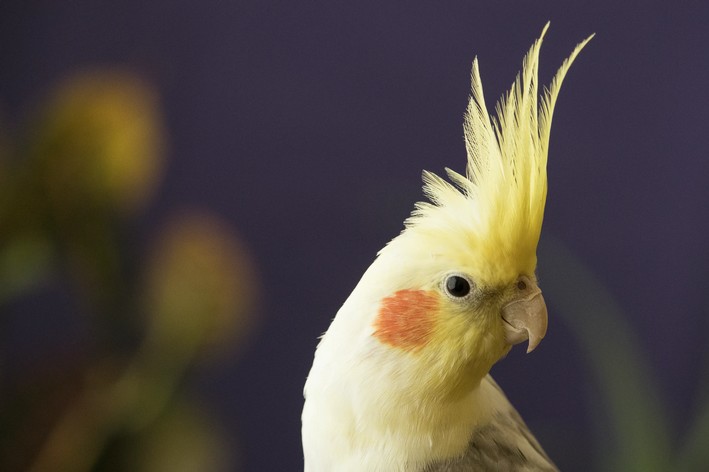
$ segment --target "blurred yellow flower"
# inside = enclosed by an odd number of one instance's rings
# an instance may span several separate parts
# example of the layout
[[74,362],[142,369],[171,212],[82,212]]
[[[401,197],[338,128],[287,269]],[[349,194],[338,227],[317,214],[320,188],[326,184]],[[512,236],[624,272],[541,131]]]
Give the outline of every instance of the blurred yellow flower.
[[202,213],[192,212],[177,218],[167,225],[149,262],[147,286],[147,311],[150,321],[150,334],[157,345],[171,353],[180,350],[189,353],[194,349],[221,347],[237,342],[246,332],[252,321],[252,310],[255,294],[255,280],[250,256],[241,243],[223,223],[214,217]]
[[145,82],[125,71],[96,70],[81,73],[70,78],[57,88],[40,114],[40,120],[33,136],[33,153],[41,163],[44,183],[53,203],[69,211],[78,205],[103,208],[114,207],[119,211],[133,211],[142,205],[153,192],[163,161],[164,135],[156,94]]

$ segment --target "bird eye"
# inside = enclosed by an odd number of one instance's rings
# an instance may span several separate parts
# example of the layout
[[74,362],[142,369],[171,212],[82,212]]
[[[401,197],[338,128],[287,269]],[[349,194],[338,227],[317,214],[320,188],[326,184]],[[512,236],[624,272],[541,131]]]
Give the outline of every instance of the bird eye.
[[522,280],[519,280],[517,283],[517,288],[522,291],[523,289],[524,291],[527,287],[526,283]]
[[456,298],[461,298],[466,296],[470,293],[471,289],[471,285],[469,281],[465,278],[459,275],[451,275],[446,279],[445,284],[445,288],[448,294]]

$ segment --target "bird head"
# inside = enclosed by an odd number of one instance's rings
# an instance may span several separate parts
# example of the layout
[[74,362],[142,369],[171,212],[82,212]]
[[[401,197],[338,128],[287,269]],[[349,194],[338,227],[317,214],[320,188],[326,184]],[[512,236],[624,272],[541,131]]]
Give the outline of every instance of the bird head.
[[[446,168],[448,180],[424,171],[424,192],[430,201],[418,203],[403,231],[383,249],[358,286],[343,310],[342,317],[353,316],[365,321],[365,339],[359,344],[369,355],[392,351],[398,360],[392,372],[402,372],[401,359],[414,358],[421,369],[417,381],[427,382],[432,390],[440,387],[445,394],[467,391],[485,376],[493,364],[506,354],[514,344],[528,341],[528,353],[536,348],[547,330],[547,309],[535,275],[537,246],[541,230],[547,191],[547,157],[552,114],[561,83],[575,57],[590,38],[580,43],[562,65],[540,98],[538,91],[539,51],[548,23],[540,38],[534,43],[523,61],[522,70],[508,91],[496,105],[496,117],[490,118],[485,103],[477,58],[473,61],[471,94],[464,121],[467,164],[465,175]],[[354,325],[347,322],[350,335]]]
[[339,313],[317,349],[332,354],[325,365],[346,364],[348,372],[381,379],[415,395],[425,391],[428,396],[462,397],[479,383],[495,362],[506,355],[513,345],[528,341],[528,353],[537,347],[547,330],[547,310],[535,273],[537,262],[536,252],[541,230],[547,191],[547,157],[552,115],[561,83],[572,62],[591,37],[580,43],[563,63],[548,87],[538,96],[539,51],[548,23],[523,60],[522,70],[507,93],[497,102],[495,117],[490,117],[485,103],[477,58],[472,62],[472,92],[463,123],[468,162],[464,174],[446,168],[448,180],[430,172],[423,172],[424,192],[430,201],[418,203],[402,232],[381,251]]

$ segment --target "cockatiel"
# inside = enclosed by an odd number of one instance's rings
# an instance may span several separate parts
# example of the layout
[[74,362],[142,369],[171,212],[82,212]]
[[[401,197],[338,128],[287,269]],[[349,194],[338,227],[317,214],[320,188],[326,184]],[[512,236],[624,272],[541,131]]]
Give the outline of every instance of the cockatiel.
[[522,72],[497,105],[495,120],[490,118],[484,100],[477,59],[472,66],[472,92],[463,123],[467,155],[466,177],[446,168],[451,183],[430,172],[423,172],[424,192],[432,203],[418,203],[404,230],[381,251],[339,311],[318,345],[304,390],[305,402],[302,414],[302,437],[306,472],[347,471],[420,472],[485,470],[508,471],[557,470],[488,371],[516,344],[528,340],[528,353],[538,345],[547,330],[547,309],[535,276],[537,245],[540,235],[547,190],[546,164],[552,114],[562,80],[578,53],[592,36],[579,44],[565,61],[538,102],[538,66],[540,46],[548,24],[523,61]]

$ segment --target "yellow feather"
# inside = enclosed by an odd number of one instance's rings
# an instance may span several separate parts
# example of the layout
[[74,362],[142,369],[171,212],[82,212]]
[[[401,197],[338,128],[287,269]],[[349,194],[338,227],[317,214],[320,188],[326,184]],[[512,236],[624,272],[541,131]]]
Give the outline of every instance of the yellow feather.
[[477,276],[485,283],[494,284],[524,273],[533,273],[536,265],[536,250],[541,230],[547,191],[547,158],[552,115],[561,84],[574,59],[593,35],[578,44],[556,73],[550,85],[539,101],[538,84],[539,53],[548,22],[538,39],[532,46],[523,61],[522,70],[509,90],[495,106],[496,116],[491,118],[486,108],[477,57],[473,62],[471,95],[464,120],[464,134],[467,153],[466,177],[446,168],[447,174],[452,184],[431,172],[424,172],[424,193],[432,203],[419,203],[407,224],[407,232],[417,232],[445,240],[445,233],[460,238],[463,233],[468,253],[478,261],[486,260],[495,266],[481,269]]

